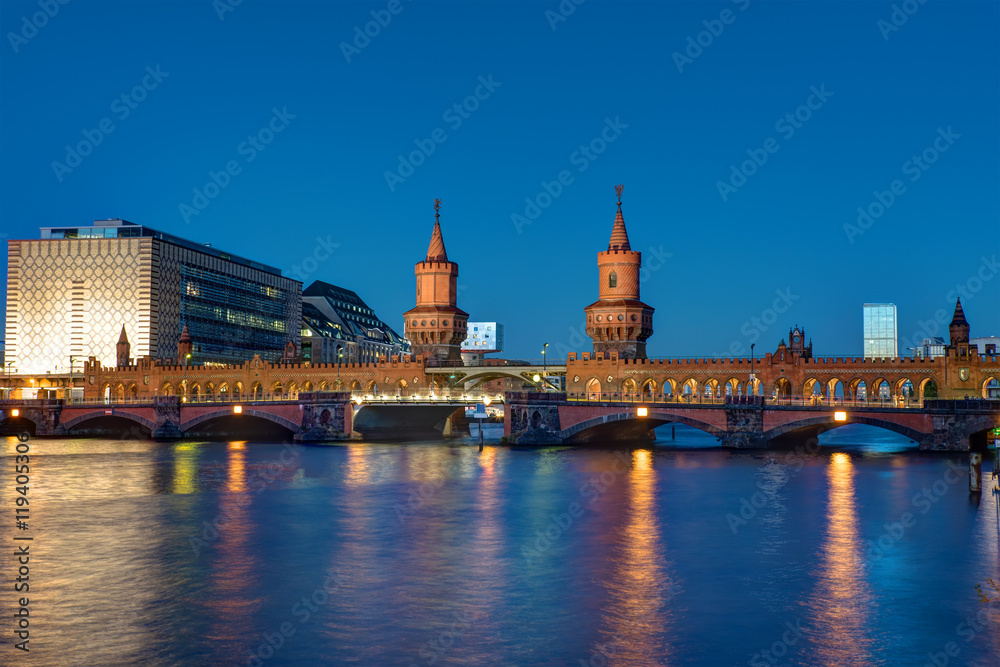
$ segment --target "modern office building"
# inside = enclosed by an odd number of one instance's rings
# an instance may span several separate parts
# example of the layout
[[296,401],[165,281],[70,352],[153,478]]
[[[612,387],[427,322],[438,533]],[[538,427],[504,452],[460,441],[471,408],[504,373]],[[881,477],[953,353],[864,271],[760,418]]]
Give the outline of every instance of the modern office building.
[[997,355],[997,351],[1000,346],[1000,337],[994,336],[982,337],[970,338],[969,342],[970,346],[976,346],[977,353],[981,355]]
[[301,338],[303,361],[313,363],[360,363],[377,361],[380,356],[410,354],[409,344],[380,318],[355,292],[320,281],[316,281],[303,291]]
[[461,344],[461,353],[463,361],[468,365],[479,365],[483,360],[485,354],[502,352],[504,348],[504,326],[496,322],[468,322],[468,330],[467,337]]
[[278,361],[288,341],[298,344],[301,314],[301,283],[281,276],[281,270],[121,219],[99,220],[89,227],[42,227],[40,240],[9,240],[6,327],[6,360],[17,374],[64,373],[81,369],[84,360],[92,355],[109,367],[117,364],[116,346],[124,326],[133,358],[148,356],[164,359],[176,358],[181,332],[186,324],[192,341],[192,364],[241,363],[257,354],[268,361]]
[[940,337],[922,338],[920,345],[909,349],[913,357],[920,358],[935,358],[945,356],[948,345],[947,341]]
[[896,305],[889,303],[865,303],[863,307],[864,358],[895,358],[897,354],[897,334]]

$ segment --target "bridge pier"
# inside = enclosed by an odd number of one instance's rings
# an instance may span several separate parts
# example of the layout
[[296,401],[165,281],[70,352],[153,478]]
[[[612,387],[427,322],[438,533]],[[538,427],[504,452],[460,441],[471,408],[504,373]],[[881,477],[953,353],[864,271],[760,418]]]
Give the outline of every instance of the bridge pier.
[[350,413],[351,392],[306,392],[298,395],[302,411],[302,421],[300,429],[294,436],[294,441],[298,443],[315,443],[344,441],[351,437],[349,425],[352,420]]
[[561,392],[542,393],[538,392],[508,392],[505,398],[505,438],[508,443],[520,445],[550,445],[561,444],[566,441],[563,437],[558,405],[566,403],[566,394]]
[[180,429],[181,420],[180,415],[180,396],[158,396],[154,398],[155,426],[151,435],[154,440],[173,440],[180,439],[183,435]]
[[763,397],[748,395],[746,396],[734,396],[728,397],[725,405],[726,425],[726,433],[722,436],[720,444],[723,448],[746,449],[766,448],[768,443],[764,436],[764,426],[763,411],[764,401]]

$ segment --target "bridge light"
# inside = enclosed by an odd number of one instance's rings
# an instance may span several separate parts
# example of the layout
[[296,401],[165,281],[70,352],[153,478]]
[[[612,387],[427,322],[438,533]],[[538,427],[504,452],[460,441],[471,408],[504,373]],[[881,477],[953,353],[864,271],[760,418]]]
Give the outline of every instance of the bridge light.
[[540,380],[540,376],[538,374],[534,374],[533,379],[534,382],[538,382]]
[[18,417],[19,415],[19,409],[15,408],[11,410],[11,416],[14,417]]
[[242,414],[244,408],[240,405],[234,405],[233,408],[233,413],[236,414]]
[[842,422],[847,420],[847,413],[843,411],[837,411],[834,415],[835,421]]
[[489,406],[492,402],[492,401],[489,396],[485,396],[483,399],[483,403],[487,406]]
[[642,417],[647,417],[648,415],[648,408],[644,407],[641,407],[637,408],[637,416]]

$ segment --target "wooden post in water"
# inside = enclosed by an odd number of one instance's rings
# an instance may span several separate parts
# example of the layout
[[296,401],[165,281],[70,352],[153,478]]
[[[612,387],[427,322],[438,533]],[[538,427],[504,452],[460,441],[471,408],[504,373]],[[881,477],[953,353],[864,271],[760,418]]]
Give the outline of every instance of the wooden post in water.
[[970,470],[969,489],[970,493],[981,493],[982,489],[982,454],[977,452],[970,454]]

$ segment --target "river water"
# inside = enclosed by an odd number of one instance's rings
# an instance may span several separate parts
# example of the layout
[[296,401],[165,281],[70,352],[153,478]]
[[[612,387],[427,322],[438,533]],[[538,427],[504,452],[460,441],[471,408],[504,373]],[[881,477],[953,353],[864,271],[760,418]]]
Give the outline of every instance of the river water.
[[1000,605],[980,603],[975,586],[1000,577],[997,495],[970,496],[967,487],[968,455],[921,454],[908,442],[867,427],[847,427],[796,453],[720,450],[712,438],[679,426],[674,440],[665,426],[656,442],[638,447],[517,449],[495,444],[500,434],[489,430],[483,452],[474,440],[311,447],[241,442],[158,443],[138,440],[30,440],[29,529],[15,529],[14,439],[3,439],[2,553],[30,543],[29,653],[14,648],[16,562],[7,554],[2,561],[0,665],[512,665],[1000,665]]

